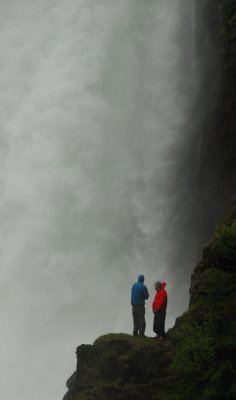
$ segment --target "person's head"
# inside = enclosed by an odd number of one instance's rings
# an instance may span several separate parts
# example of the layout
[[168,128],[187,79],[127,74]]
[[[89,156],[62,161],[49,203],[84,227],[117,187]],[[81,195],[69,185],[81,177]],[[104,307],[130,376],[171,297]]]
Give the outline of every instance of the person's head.
[[157,291],[161,289],[162,285],[163,284],[159,281],[156,281],[155,284],[155,288]]
[[139,275],[138,278],[138,282],[143,283],[144,281],[144,275]]

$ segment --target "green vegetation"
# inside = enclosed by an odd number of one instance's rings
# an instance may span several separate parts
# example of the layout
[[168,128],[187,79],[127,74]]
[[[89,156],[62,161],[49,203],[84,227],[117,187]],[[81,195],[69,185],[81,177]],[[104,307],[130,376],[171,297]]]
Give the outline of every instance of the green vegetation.
[[224,224],[220,224],[216,229],[212,242],[211,251],[213,256],[220,266],[223,264],[225,268],[232,266],[232,267],[236,268],[236,210],[234,210],[231,215],[231,216]]
[[172,369],[175,374],[181,379],[182,377],[189,376],[196,377],[196,375],[200,376],[207,368],[211,364],[214,359],[215,351],[214,345],[212,337],[206,335],[202,328],[197,325],[193,325],[190,327],[184,327],[188,329],[186,338],[180,342],[172,365]]
[[192,280],[195,284],[192,289],[190,306],[189,311],[182,316],[174,328],[170,331],[169,335],[176,348],[175,356],[171,365],[171,373],[172,385],[170,395],[173,390],[173,382],[176,383],[175,390],[179,400],[196,399],[235,399],[236,357],[236,301],[235,297],[236,281],[235,277],[236,259],[236,213],[235,209],[230,218],[216,228],[213,238],[208,247],[204,250],[202,262],[195,269]]

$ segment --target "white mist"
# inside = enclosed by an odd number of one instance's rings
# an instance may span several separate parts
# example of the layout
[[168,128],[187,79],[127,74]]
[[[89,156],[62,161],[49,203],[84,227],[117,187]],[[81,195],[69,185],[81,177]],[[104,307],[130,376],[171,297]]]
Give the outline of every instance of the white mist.
[[[170,183],[176,166],[171,156],[171,150],[186,133],[183,128],[194,97],[194,7],[186,0],[60,0],[22,1],[12,0],[9,4],[3,0],[0,5],[1,24],[0,33],[0,149],[1,153],[0,186],[1,190],[0,209],[1,218],[0,241],[1,287],[0,293],[1,347],[0,373],[2,378],[0,392],[5,400],[16,398],[27,400],[56,400],[64,396],[66,379],[75,367],[74,348],[83,342],[91,342],[99,335],[110,332],[131,332],[130,286],[139,273],[144,273],[151,297],[147,304],[147,333],[152,335],[152,318],[150,307],[154,292],[153,283],[155,279],[166,280],[170,296],[169,327],[182,310],[174,304],[183,304],[187,308],[187,291],[183,290],[183,299],[176,301],[170,289],[176,285],[166,268],[172,248],[162,231],[174,198]],[[188,52],[187,78],[184,56]],[[186,37],[186,42],[181,42],[180,37]]]

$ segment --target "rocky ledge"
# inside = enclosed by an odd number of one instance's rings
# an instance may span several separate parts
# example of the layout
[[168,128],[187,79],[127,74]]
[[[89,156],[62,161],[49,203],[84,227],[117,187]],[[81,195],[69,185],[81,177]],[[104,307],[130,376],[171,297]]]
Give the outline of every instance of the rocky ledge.
[[235,296],[236,282],[236,209],[225,222],[217,227],[213,237],[208,246],[204,249],[202,261],[198,264],[193,273],[190,291],[190,303],[188,311],[176,321],[175,327],[168,331],[166,342],[159,342],[151,338],[134,337],[124,334],[108,334],[97,339],[93,345],[82,345],[77,348],[77,369],[67,382],[68,391],[63,400],[204,400],[232,400],[236,398],[236,300]]
[[173,349],[171,345],[168,341],[160,344],[154,338],[148,338],[134,337],[124,334],[108,334],[97,339],[93,345],[82,345],[77,348],[77,358],[78,362],[76,371],[67,382],[69,390],[63,400],[80,399],[131,399],[142,400],[144,392],[150,399],[153,393],[153,387],[159,387],[164,381],[167,374],[167,370],[173,355]]

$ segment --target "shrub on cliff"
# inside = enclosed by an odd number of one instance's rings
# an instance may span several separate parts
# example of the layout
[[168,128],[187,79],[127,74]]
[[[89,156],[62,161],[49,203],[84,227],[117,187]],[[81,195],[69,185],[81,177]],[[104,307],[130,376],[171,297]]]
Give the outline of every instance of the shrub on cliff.
[[[235,277],[236,259],[236,209],[225,222],[217,227],[212,240],[204,251],[203,259],[196,268],[192,277],[191,298],[189,310],[178,320],[176,326],[168,333],[176,348],[175,355],[171,368],[171,389],[177,396],[178,400],[198,399],[209,400],[235,399],[236,393],[236,340],[235,336],[236,328],[236,301],[235,297],[236,281]],[[169,399],[175,398],[169,390]]]

